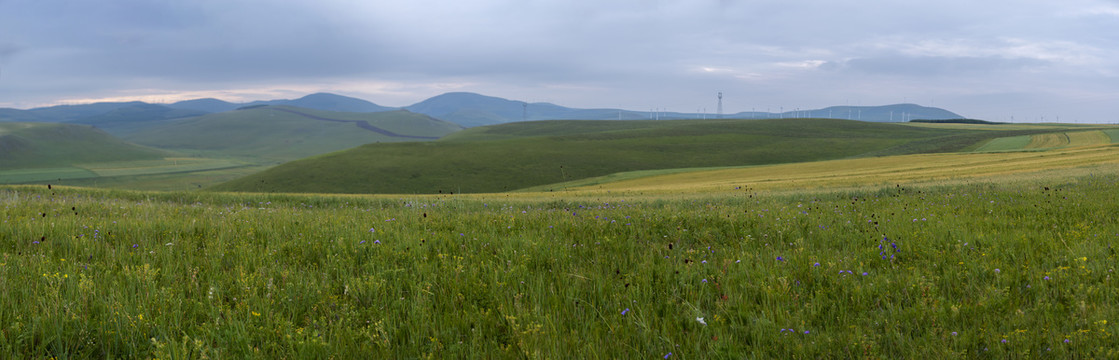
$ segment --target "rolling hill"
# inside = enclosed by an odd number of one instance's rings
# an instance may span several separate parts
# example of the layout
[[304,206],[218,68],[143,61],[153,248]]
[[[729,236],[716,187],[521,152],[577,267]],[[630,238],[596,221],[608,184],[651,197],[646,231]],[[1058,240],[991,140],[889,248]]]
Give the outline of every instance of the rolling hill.
[[868,156],[956,151],[994,137],[1025,134],[1042,130],[981,131],[962,129],[948,129],[830,119],[765,120],[607,121],[554,121],[524,122],[468,129],[435,142],[390,144],[371,144],[348,150],[284,164],[261,173],[216,186],[215,190],[267,192],[380,193],[499,192],[635,170],[756,165],[786,163]]
[[100,162],[160,159],[167,155],[165,152],[128,143],[100,130],[89,126],[68,124],[0,122],[0,169],[65,167],[76,164]]
[[256,159],[263,163],[281,162],[345,149],[368,143],[431,140],[462,129],[457,125],[442,121],[420,114],[403,111],[368,113],[350,113],[323,111],[284,106],[259,105],[232,111],[176,120],[161,126],[128,134],[124,139],[140,144],[189,153]]
[[213,113],[229,111],[244,107],[267,105],[284,105],[319,110],[342,112],[377,112],[397,110],[397,108],[381,106],[365,100],[329,93],[314,93],[298,99],[290,100],[285,99],[275,100],[256,101],[238,104],[210,98],[181,101],[167,105],[172,108],[193,110]]

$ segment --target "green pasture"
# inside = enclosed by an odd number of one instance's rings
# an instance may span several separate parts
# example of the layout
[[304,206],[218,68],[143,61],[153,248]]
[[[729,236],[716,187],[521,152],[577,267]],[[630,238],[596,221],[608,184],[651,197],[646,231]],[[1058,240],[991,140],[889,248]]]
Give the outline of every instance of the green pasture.
[[742,188],[703,194],[685,191],[652,196],[616,193],[345,196],[195,192],[145,192],[37,186],[0,187],[0,329],[0,358],[628,358],[1113,358],[1118,356],[1119,288],[1115,278],[1119,176],[1115,171],[1072,176],[1065,170],[1008,184],[982,179],[950,185],[873,185],[781,193]]

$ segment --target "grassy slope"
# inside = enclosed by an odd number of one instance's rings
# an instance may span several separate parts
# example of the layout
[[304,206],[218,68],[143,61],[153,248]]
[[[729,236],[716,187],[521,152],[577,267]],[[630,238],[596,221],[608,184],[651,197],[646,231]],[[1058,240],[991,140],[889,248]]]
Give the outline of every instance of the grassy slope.
[[0,169],[65,167],[76,164],[111,161],[121,161],[159,159],[166,155],[164,152],[131,144],[116,138],[102,131],[88,126],[46,123],[0,123]]
[[[159,128],[135,132],[126,138],[132,141],[162,148],[190,151],[202,151],[211,156],[215,154],[258,159],[262,162],[285,161],[344,149],[364,144],[378,142],[415,141],[415,139],[392,137],[361,129],[352,123],[323,121],[266,107],[234,111],[178,120]],[[461,129],[456,125],[444,122],[422,115],[400,111],[362,114],[321,111],[284,107],[320,117],[352,121],[366,121],[374,126],[403,135],[442,136]]]
[[551,121],[516,123],[465,130],[437,142],[369,145],[347,151],[289,163],[262,173],[220,185],[215,189],[240,191],[273,192],[408,193],[459,192],[497,192],[627,171],[677,168],[771,164],[834,159],[859,156],[956,151],[981,141],[1014,132],[963,130],[824,119],[785,119],[781,120],[634,121]]

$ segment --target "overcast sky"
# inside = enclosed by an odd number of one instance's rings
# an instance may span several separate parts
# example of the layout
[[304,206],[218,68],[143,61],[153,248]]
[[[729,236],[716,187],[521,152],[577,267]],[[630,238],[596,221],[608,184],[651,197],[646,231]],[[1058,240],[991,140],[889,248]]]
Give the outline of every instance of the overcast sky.
[[298,97],[322,91],[357,97],[388,106],[405,106],[445,92],[466,91],[530,102],[545,101],[567,106],[716,112],[716,92],[723,91],[725,112],[808,109],[837,105],[880,105],[906,102],[945,108],[969,117],[993,120],[1085,122],[1119,122],[1119,0],[889,0],[403,0],[399,1],[325,0],[0,0],[0,107],[22,108],[63,103],[136,99],[160,103],[207,96],[233,101]]

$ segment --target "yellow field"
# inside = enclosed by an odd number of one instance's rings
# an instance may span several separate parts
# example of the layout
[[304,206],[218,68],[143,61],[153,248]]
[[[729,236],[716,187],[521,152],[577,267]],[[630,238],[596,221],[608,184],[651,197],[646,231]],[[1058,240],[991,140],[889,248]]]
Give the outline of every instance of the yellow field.
[[1098,145],[1086,147],[1073,147],[1037,152],[927,154],[840,160],[689,172],[647,177],[570,189],[576,192],[598,193],[606,191],[615,192],[673,193],[694,192],[709,193],[730,191],[739,187],[754,190],[803,190],[919,183],[936,184],[978,180],[995,181],[1041,176],[1063,176],[1075,173],[1085,174],[1093,172],[1119,173],[1119,145]]

